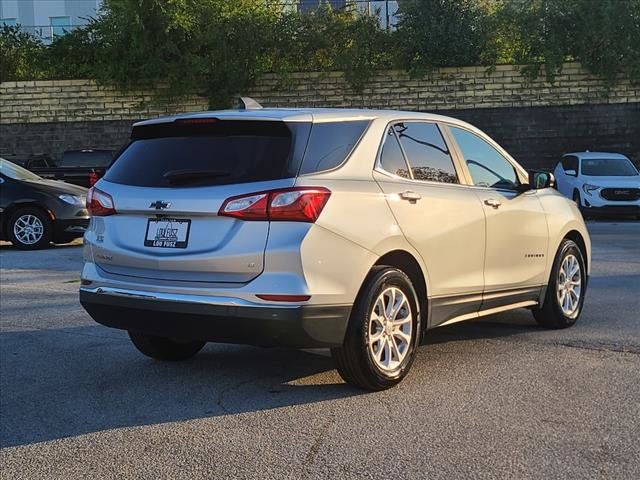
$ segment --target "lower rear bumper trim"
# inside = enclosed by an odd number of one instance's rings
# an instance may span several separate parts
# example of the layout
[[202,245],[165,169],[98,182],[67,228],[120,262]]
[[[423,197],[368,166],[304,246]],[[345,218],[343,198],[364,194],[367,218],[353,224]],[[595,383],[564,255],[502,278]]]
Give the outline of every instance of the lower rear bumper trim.
[[189,301],[186,297],[179,300],[166,300],[151,292],[147,295],[133,295],[87,289],[80,289],[80,303],[96,322],[110,327],[155,335],[186,339],[268,346],[280,345],[301,348],[324,348],[342,346],[351,310],[351,305],[318,306],[314,305],[286,306],[277,306],[218,304]]

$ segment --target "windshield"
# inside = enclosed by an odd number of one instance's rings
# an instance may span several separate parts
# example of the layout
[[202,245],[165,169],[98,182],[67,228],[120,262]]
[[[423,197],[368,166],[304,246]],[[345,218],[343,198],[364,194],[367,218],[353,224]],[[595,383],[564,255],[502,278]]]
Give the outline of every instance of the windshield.
[[17,165],[4,159],[0,158],[0,173],[10,178],[17,180],[39,180],[42,178],[37,175],[24,168]]
[[582,174],[588,176],[633,176],[638,175],[638,172],[632,163],[627,158],[612,159],[602,158],[582,159]]

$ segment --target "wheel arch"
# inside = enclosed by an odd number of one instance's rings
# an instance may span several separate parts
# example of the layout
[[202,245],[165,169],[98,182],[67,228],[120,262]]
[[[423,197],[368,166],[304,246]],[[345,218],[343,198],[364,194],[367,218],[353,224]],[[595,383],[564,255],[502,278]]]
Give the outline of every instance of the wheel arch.
[[585,260],[585,263],[589,268],[590,262],[589,252],[584,238],[581,233],[577,230],[574,229],[567,232],[563,238],[563,239],[568,239],[574,241],[577,245],[583,255]]
[[396,249],[388,252],[378,258],[372,268],[379,266],[388,266],[396,268],[404,272],[410,279],[418,296],[420,310],[422,317],[422,328],[425,329],[428,324],[428,301],[427,296],[428,290],[427,279],[424,271],[420,263],[416,257],[408,251],[400,249]]

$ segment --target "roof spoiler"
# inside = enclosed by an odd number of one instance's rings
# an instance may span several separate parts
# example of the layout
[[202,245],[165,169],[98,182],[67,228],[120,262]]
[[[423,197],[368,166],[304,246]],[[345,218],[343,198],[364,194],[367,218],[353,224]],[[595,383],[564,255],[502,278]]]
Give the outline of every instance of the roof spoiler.
[[263,108],[261,104],[252,98],[248,97],[239,97],[237,107],[238,110],[255,110]]

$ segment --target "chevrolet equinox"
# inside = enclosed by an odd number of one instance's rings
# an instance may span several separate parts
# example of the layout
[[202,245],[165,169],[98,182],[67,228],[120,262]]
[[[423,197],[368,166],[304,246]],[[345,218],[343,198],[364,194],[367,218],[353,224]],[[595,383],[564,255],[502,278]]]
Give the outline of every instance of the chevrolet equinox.
[[160,360],[182,360],[194,356],[208,341],[330,349],[340,375],[349,383],[368,390],[382,390],[397,384],[407,375],[425,330],[516,308],[529,308],[538,323],[551,329],[573,326],[582,311],[590,265],[590,240],[577,205],[553,189],[553,175],[540,171],[527,172],[500,146],[477,128],[450,117],[412,112],[333,109],[263,109],[250,101],[251,108],[163,117],[134,124],[130,142],[87,196],[87,206],[92,216],[85,240],[80,302],[98,323],[128,331],[133,344],[144,354]]

